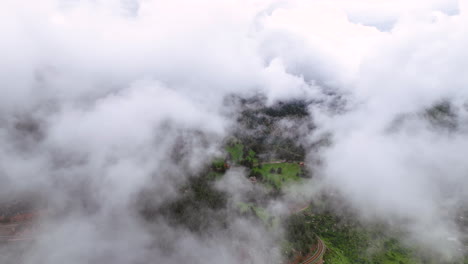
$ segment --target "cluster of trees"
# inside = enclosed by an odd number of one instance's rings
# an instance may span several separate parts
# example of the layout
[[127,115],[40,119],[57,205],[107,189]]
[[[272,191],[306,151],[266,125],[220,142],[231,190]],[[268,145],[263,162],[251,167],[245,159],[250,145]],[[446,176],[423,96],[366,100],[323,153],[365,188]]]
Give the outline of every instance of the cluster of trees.
[[[289,217],[285,222],[286,237],[287,241],[291,244],[293,249],[298,252],[304,256],[310,253],[311,247],[317,243],[317,236],[314,227],[307,222],[304,214],[294,214]],[[287,257],[290,258],[296,255],[294,251],[289,251]]]
[[252,170],[250,173],[249,177],[255,177],[257,180],[262,181],[263,181],[264,178],[261,172],[257,170]]
[[[285,119],[293,120],[299,124],[309,124],[312,130],[314,127],[310,121],[308,108],[311,102],[302,100],[298,100],[279,102],[271,106],[267,106],[266,98],[261,96],[257,96],[249,98],[237,98],[243,109],[239,114],[237,131],[235,132],[234,136],[242,141],[245,146],[254,151],[261,156],[266,155],[270,155],[280,159],[293,160],[304,160],[305,154],[305,149],[299,142],[300,135],[290,130],[285,133],[280,129],[279,122]],[[247,161],[246,165],[249,165]]]
[[227,148],[228,152],[226,160],[235,163],[239,164],[243,166],[251,169],[258,160],[257,153],[250,148],[240,142],[230,142],[227,144]]
[[256,152],[244,145],[243,144],[242,155],[242,159],[240,163],[241,165],[250,169],[252,169],[256,160],[258,160],[256,156]]
[[301,117],[305,117],[309,115],[308,108],[309,103],[303,100],[291,100],[293,101],[281,102],[281,101],[274,105],[270,107],[266,107],[261,110],[264,113],[269,116],[274,117],[288,117],[292,116]]
[[298,143],[298,139],[294,140],[290,138],[276,138],[273,142],[272,147],[275,151],[275,155],[276,155],[278,159],[284,160],[295,161],[301,161],[305,160],[306,152],[304,146]]
[[212,169],[217,172],[223,173],[227,170],[228,166],[227,159],[226,160],[222,159],[217,159],[213,161],[211,165],[211,169]]
[[305,167],[303,167],[300,172],[295,175],[298,177],[305,178],[309,179],[307,178],[312,178],[312,173]]
[[191,178],[186,185],[181,188],[181,194],[177,198],[166,203],[158,208],[145,207],[141,212],[144,217],[149,220],[159,217],[163,217],[167,219],[169,223],[176,225],[182,226],[194,232],[202,232],[212,228],[227,228],[228,221],[225,209],[227,205],[227,194],[214,188],[213,184],[216,178],[215,172],[207,169],[205,172]]

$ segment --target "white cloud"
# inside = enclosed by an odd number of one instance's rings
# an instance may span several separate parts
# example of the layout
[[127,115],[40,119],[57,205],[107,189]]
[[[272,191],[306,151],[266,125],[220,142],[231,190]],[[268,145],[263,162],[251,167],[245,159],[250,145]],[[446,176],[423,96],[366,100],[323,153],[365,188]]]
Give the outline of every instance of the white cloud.
[[[80,203],[70,195],[83,192],[86,199],[102,198],[103,212],[124,212],[138,191],[152,179],[158,182],[161,201],[174,194],[175,184],[184,180],[188,173],[174,165],[169,156],[182,138],[190,148],[181,150],[186,155],[185,166],[194,170],[215,153],[230,121],[223,114],[223,97],[231,93],[252,94],[258,91],[266,92],[270,101],[288,98],[317,98],[322,88],[331,87],[344,94],[352,111],[341,116],[330,117],[316,109],[314,115],[321,128],[334,132],[334,144],[324,155],[328,165],[323,169],[326,181],[337,188],[364,213],[377,212],[382,217],[410,219],[415,226],[407,226],[416,240],[433,242],[446,234],[455,232],[451,221],[439,213],[448,201],[445,189],[466,185],[463,158],[466,134],[458,132],[451,138],[429,129],[422,121],[407,122],[399,132],[389,133],[388,128],[399,114],[413,114],[442,99],[453,99],[459,105],[466,101],[467,67],[466,1],[457,2],[440,0],[422,1],[340,1],[208,1],[66,1],[47,0],[39,2],[7,1],[1,7],[0,78],[0,176],[6,183],[3,188],[10,190],[42,187],[49,191],[61,208]],[[236,263],[236,251],[229,248],[230,241],[211,242],[174,238],[174,245],[194,246],[175,256],[166,257],[162,252],[155,253],[158,257],[172,261],[199,256],[195,263],[221,249],[220,262]],[[99,222],[113,218],[103,213],[91,220],[81,216],[76,219],[83,233],[81,242],[98,241],[108,242],[110,235],[97,233]],[[48,260],[62,262],[69,257],[76,262],[90,247],[66,249],[61,256],[47,254],[54,249],[43,245],[34,254]],[[271,262],[267,248],[272,242],[267,238],[255,248],[254,240],[263,236],[255,226],[245,234],[252,248],[262,250],[254,263]],[[144,246],[148,237],[129,214],[122,219],[135,245]],[[40,136],[22,136],[15,132],[15,124],[29,118],[38,123]],[[59,245],[68,238],[72,223],[66,217],[52,236],[52,245]],[[427,237],[420,227],[438,226],[432,237]],[[169,237],[181,234],[168,227],[157,229]],[[454,191],[449,199],[461,200],[462,194]],[[120,244],[107,252],[119,255]],[[141,260],[134,255],[122,260]],[[241,221],[236,228],[246,227]]]

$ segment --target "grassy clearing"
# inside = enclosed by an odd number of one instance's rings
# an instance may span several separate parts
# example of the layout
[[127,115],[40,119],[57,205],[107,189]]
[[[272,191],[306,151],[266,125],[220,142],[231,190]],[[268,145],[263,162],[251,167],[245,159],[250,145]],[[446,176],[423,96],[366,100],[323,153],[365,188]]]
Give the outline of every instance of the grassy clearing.
[[[275,164],[264,164],[260,166],[253,168],[252,171],[254,173],[260,173],[261,175],[262,181],[266,184],[279,189],[285,184],[296,181],[298,181],[301,179],[299,175],[302,170],[298,163],[279,163]],[[281,175],[277,172],[280,167],[281,169]],[[272,172],[274,169],[275,173]]]

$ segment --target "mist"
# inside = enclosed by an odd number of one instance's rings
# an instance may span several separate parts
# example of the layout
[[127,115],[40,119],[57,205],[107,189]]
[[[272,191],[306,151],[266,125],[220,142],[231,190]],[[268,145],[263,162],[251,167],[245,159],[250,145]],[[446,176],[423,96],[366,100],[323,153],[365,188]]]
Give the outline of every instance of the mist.
[[[320,193],[331,192],[343,196],[364,221],[382,221],[404,232],[404,239],[450,259],[459,256],[462,236],[455,223],[458,208],[466,205],[468,182],[465,150],[468,146],[467,69],[467,2],[437,0],[427,1],[275,1],[271,0],[237,1],[140,0],[104,1],[45,0],[38,2],[8,0],[0,4],[0,59],[0,200],[20,194],[36,193],[52,213],[40,222],[36,242],[26,249],[9,245],[0,247],[1,261],[10,262],[13,250],[21,250],[23,263],[215,263],[283,263],[278,242],[283,230],[268,232],[259,222],[230,213],[233,204],[246,196],[264,192],[260,186],[253,187],[242,170],[232,169],[215,188],[228,193],[228,206],[220,211],[230,220],[225,229],[213,228],[203,235],[185,229],[160,216],[145,222],[136,207],[143,191],[149,193],[151,206],[155,208],[182,196],[179,188],[222,154],[225,141],[235,129],[239,104],[225,104],[230,95],[249,97],[263,95],[268,106],[280,101],[301,99],[317,102],[308,107],[315,126],[312,130],[294,120],[284,121],[282,130],[298,130],[304,142],[309,142],[307,164],[317,177],[302,186],[288,189],[284,198],[268,203],[268,210],[277,215],[285,215],[288,201],[308,201]],[[444,102],[451,104],[453,128],[432,122],[426,111]],[[317,151],[312,145],[324,135],[330,135],[330,145]]]

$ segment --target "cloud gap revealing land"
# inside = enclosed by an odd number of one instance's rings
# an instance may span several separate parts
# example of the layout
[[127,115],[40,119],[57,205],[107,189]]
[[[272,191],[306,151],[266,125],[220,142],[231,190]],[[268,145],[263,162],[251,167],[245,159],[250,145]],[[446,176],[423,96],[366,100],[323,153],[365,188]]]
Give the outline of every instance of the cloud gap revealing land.
[[94,1],[48,0],[37,1],[3,0],[0,5],[0,263],[94,264],[205,263],[246,264],[278,263],[389,264],[468,264],[468,76],[468,27],[468,0],[315,0],[311,1],[295,0],[98,0]]

